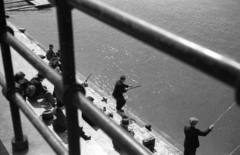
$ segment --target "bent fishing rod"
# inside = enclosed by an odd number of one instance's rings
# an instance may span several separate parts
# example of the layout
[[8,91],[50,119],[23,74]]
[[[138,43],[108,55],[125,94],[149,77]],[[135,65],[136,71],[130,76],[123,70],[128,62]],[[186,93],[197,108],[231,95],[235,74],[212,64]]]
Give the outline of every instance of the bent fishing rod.
[[86,78],[87,79],[83,82],[86,83],[92,74],[91,72],[90,75]]
[[234,102],[228,109],[223,112],[213,124],[214,125],[219,121],[222,116],[234,106],[236,102]]
[[137,88],[143,85],[138,85],[136,86],[130,86],[130,88],[128,90]]
[[238,149],[240,146],[240,145],[236,147],[229,155],[232,155],[237,149],[238,151]]

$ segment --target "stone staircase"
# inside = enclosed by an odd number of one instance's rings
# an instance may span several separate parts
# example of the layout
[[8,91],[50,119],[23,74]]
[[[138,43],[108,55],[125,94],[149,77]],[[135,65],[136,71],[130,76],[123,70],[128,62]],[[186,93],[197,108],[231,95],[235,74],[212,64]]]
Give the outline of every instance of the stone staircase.
[[[109,96],[102,94],[97,91],[96,87],[93,83],[89,82],[90,86],[86,88],[87,96],[91,96],[95,98],[94,103],[99,109],[107,108],[104,112],[106,115],[110,113],[113,114],[113,118],[111,118],[116,124],[120,124],[121,119],[123,115],[128,115],[128,117],[132,119],[130,126],[135,133],[134,137],[138,142],[142,144],[142,140],[144,139],[144,135],[150,135],[154,137],[156,142],[155,147],[156,152],[152,153],[155,155],[178,155],[182,154],[180,150],[175,147],[155,131],[149,131],[144,127],[145,123],[143,122],[137,117],[130,112],[126,113],[126,114],[115,111],[115,101]],[[100,129],[94,129],[82,119],[81,115],[81,111],[79,109],[79,116],[80,126],[83,126],[83,130],[92,137],[91,140],[87,141],[80,139],[81,145],[81,150],[82,154],[87,155],[120,155],[113,147],[112,140]],[[14,68],[14,72],[20,71],[24,71],[27,79],[30,79],[36,75],[37,71],[16,52],[13,49],[12,55]],[[37,55],[45,55],[44,51],[35,40],[29,39],[26,35],[22,33],[15,27],[10,23],[7,24],[14,29],[14,33],[16,38],[22,42]],[[33,109],[36,113],[39,117],[45,109],[40,106],[40,102],[44,102],[43,100],[39,100],[39,102],[27,102],[27,104],[31,104]],[[67,135],[61,134],[56,134],[50,125],[50,130],[62,141],[65,147],[68,148],[67,139]],[[47,79],[43,81],[43,85],[47,86],[47,87],[50,92],[53,92],[53,86]],[[78,78],[79,82],[84,81],[85,77],[82,77],[80,73],[78,73]],[[103,97],[107,98],[107,103],[102,101]],[[48,63],[47,59],[43,59],[44,62]],[[51,150],[49,154],[54,154]],[[0,71],[3,73],[2,69],[0,67]],[[31,148],[31,142],[29,146]]]

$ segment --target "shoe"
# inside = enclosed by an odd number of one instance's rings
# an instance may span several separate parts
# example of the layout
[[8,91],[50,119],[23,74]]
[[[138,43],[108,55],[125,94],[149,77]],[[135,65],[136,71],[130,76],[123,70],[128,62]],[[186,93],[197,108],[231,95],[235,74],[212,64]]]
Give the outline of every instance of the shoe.
[[125,111],[121,109],[117,109],[117,111],[123,112]]
[[91,140],[91,136],[83,136],[82,138],[85,140]]

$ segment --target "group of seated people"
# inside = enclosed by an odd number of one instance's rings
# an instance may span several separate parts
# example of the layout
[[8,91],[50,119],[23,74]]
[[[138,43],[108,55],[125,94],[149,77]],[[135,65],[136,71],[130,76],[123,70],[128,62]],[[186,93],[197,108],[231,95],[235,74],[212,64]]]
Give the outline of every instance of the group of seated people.
[[[25,76],[26,76],[24,72],[20,71],[14,75],[14,79],[17,84],[18,89],[19,88],[20,92],[24,99],[30,101],[30,102],[39,100],[40,99],[45,99],[45,104],[41,106],[46,109],[46,106],[50,106],[51,108],[47,110],[44,111],[40,117],[46,125],[52,125],[55,132],[66,132],[67,130],[67,120],[65,114],[61,111],[65,109],[65,105],[59,100],[57,99],[56,95],[49,92],[46,86],[42,85],[42,83],[45,78],[40,72],[34,77],[30,80],[26,79]],[[51,67],[61,74],[61,72],[60,51],[56,52],[58,53],[53,52],[53,45],[49,45],[49,49],[46,54],[46,57],[49,61],[49,66]],[[86,140],[90,140],[91,136],[86,135],[82,127],[79,127],[79,136]],[[43,60],[44,56],[40,56]]]
[[24,74],[21,70],[14,75],[14,79],[17,84],[18,88],[19,88],[22,95],[24,99],[28,98],[29,101],[35,101],[39,99],[46,99],[46,102],[51,104],[52,107],[55,107],[56,102],[53,96],[47,89],[47,87],[42,85],[42,81],[46,78],[40,73],[38,73],[35,78],[34,76],[30,81],[25,78],[25,72]]
[[[47,89],[47,87],[42,85],[42,81],[46,78],[40,73],[39,73],[29,81],[29,80],[24,77],[26,76],[21,70],[14,75],[15,82],[16,82],[21,94],[25,100],[27,99],[31,103],[32,101],[36,101],[40,99],[45,99],[46,103],[41,107],[45,108],[47,105],[51,107],[53,107],[49,109],[44,111],[42,115],[40,117],[44,122],[47,125],[52,125],[55,132],[66,132],[67,130],[67,120],[65,115],[63,112],[64,108],[65,110],[65,105],[59,100],[57,98],[55,94],[50,93]],[[82,127],[79,127],[79,136],[86,140],[90,140],[91,136],[86,135]],[[91,101],[95,100],[91,97],[88,97],[90,101]],[[89,119],[88,121],[92,126],[93,124]],[[85,118],[87,117],[83,115],[84,119]]]
[[48,65],[55,70],[59,71],[60,69],[60,72],[62,68],[61,67],[60,55],[61,53],[59,49],[56,53],[53,51],[53,45],[51,44],[50,43],[48,51],[46,51],[46,55],[45,56],[40,54],[38,55],[41,59],[45,59],[45,58],[49,61]]

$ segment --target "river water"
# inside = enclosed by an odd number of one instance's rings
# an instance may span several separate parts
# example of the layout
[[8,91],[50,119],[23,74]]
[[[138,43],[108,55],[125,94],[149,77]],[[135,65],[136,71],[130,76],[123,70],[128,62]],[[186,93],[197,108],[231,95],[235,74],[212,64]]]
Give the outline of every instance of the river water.
[[[85,76],[93,73],[90,79],[94,83],[108,94],[111,94],[115,81],[123,74],[127,76],[126,83],[133,85],[142,84],[144,85],[136,89],[132,90],[127,93],[127,106],[143,119],[153,125],[156,130],[163,131],[177,143],[182,145],[184,138],[183,127],[188,124],[188,119],[193,116],[199,117],[199,123],[197,127],[204,129],[217,120],[218,117],[235,102],[234,97],[234,90],[225,85],[171,57],[137,41],[134,39],[78,11],[74,10],[73,13],[76,60],[77,70]],[[111,5],[134,15],[172,32],[184,38],[240,61],[240,0],[187,0],[150,0],[146,1],[142,0],[101,0]],[[227,155],[234,151],[232,155],[236,155],[240,154],[240,149],[235,150],[240,144],[240,119],[239,115],[240,111],[240,107],[234,105],[231,109],[226,112],[216,124],[214,130],[206,137],[200,139],[201,146],[198,150],[198,154],[205,155]],[[55,50],[59,49],[58,40],[58,35],[56,21],[56,13],[54,8],[37,11],[31,11],[11,12],[10,20],[16,25],[20,27],[24,27],[33,37],[47,47],[49,43],[53,43]],[[182,147],[177,146],[182,150]]]

